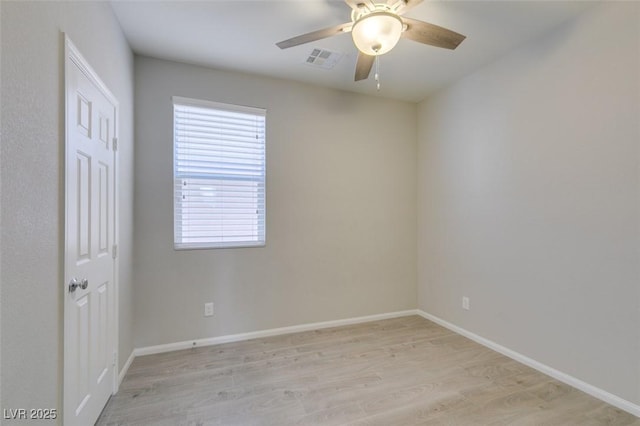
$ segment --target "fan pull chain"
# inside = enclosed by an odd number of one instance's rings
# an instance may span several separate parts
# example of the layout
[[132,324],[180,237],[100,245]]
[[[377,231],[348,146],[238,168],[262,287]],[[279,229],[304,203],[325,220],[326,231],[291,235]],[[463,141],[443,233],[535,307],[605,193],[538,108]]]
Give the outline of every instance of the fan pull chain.
[[380,91],[380,87],[379,70],[379,55],[376,55],[375,58],[375,68],[376,66],[375,74],[375,78],[377,89],[377,91]]

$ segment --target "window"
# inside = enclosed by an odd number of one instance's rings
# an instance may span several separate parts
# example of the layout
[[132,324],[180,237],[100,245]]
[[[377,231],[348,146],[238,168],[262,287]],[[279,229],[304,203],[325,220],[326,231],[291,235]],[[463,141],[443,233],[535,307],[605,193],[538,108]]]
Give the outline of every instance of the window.
[[174,97],[174,248],[182,249],[263,246],[265,242],[265,129],[266,111],[262,109]]

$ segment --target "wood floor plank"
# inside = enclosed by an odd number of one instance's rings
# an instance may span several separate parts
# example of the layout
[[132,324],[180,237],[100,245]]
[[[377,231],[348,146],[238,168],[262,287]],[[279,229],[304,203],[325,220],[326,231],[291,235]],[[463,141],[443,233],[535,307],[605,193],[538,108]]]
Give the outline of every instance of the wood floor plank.
[[418,316],[411,316],[386,320],[264,338],[139,357],[134,360],[117,395],[112,397],[99,419],[97,425],[172,425],[225,425],[360,425],[519,425],[580,426],[601,425],[640,426],[640,419],[613,407]]

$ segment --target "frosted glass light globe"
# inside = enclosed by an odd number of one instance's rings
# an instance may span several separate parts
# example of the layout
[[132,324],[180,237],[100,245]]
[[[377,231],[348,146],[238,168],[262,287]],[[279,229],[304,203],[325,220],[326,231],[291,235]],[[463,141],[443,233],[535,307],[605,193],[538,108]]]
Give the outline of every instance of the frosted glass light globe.
[[398,42],[402,32],[403,24],[400,18],[396,15],[385,11],[373,12],[362,17],[355,22],[352,29],[352,38],[357,48],[363,53],[370,56],[375,56],[384,54],[391,50]]

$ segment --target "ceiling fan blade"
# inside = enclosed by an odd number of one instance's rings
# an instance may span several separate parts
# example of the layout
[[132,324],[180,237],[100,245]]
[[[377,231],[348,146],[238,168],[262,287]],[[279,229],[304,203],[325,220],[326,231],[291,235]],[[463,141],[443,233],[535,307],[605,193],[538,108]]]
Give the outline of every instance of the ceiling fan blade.
[[279,48],[284,49],[322,39],[347,32],[351,30],[352,23],[351,22],[319,30],[301,35],[276,43]]
[[356,66],[355,75],[355,81],[360,81],[368,78],[376,56],[370,56],[359,52]]
[[393,11],[399,15],[402,15],[411,9],[423,2],[423,0],[387,0],[387,4]]
[[439,26],[410,18],[403,17],[402,20],[407,25],[407,29],[402,33],[402,37],[425,44],[453,50],[467,37],[455,32]]

